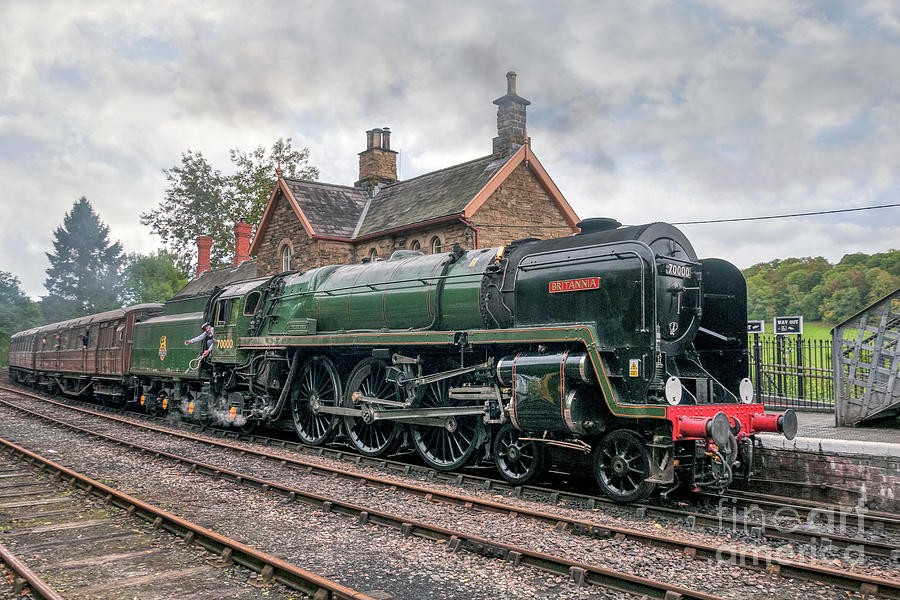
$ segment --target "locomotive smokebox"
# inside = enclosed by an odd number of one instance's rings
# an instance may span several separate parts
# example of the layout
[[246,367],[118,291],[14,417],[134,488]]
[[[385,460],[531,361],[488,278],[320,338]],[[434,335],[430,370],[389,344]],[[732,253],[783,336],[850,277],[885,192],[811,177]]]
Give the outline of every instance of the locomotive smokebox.
[[566,352],[552,354],[522,353],[500,359],[497,364],[497,377],[502,385],[511,387],[510,419],[519,430],[589,433],[597,429],[603,417],[600,408],[601,400],[590,395],[579,385],[594,383],[588,357],[585,353],[573,353]]

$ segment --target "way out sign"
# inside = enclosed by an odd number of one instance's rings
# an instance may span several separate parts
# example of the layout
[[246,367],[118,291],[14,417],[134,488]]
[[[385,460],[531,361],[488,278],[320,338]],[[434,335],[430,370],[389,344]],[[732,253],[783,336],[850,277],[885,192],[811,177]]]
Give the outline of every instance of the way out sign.
[[802,335],[803,331],[803,316],[790,316],[788,317],[774,317],[774,333],[777,335]]
[[761,320],[751,320],[747,322],[747,332],[755,334],[765,334],[765,321]]

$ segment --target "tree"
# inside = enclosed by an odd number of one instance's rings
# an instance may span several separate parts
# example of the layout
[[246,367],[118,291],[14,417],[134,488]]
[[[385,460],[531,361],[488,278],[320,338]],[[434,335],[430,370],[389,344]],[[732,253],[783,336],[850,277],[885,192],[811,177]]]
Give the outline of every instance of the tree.
[[276,182],[276,169],[280,167],[285,176],[298,179],[313,180],[318,179],[319,173],[318,168],[308,165],[309,151],[305,148],[301,150],[292,150],[291,138],[276,140],[268,154],[262,145],[246,155],[237,149],[230,150],[230,157],[237,170],[232,177],[232,187],[240,205],[244,212],[239,216],[244,216],[249,224],[259,224],[263,211]]
[[41,317],[40,304],[31,300],[21,289],[19,279],[9,272],[0,271],[0,364],[6,365],[9,346],[9,341],[12,334],[31,328],[41,323]]
[[186,151],[181,157],[181,164],[164,171],[169,184],[162,201],[157,208],[141,214],[141,222],[162,238],[167,250],[177,256],[177,266],[185,272],[190,272],[196,261],[195,240],[198,235],[208,235],[214,239],[211,255],[211,266],[218,268],[231,262],[234,243],[233,225],[243,217],[250,223],[257,224],[277,180],[276,169],[279,165],[287,177],[313,180],[318,178],[318,169],[308,165],[309,149],[293,150],[290,138],[277,140],[268,151],[262,145],[248,154],[234,148],[230,152],[230,159],[235,169],[234,174],[226,175],[213,168],[201,152]]
[[126,265],[123,271],[123,287],[121,293],[121,300],[125,305],[152,302],[164,302],[170,299],[182,288],[187,284],[188,278],[185,273],[176,266],[177,255],[161,250],[149,255],[129,254],[126,260]]
[[62,225],[54,231],[54,253],[46,253],[51,265],[46,271],[45,286],[49,293],[42,301],[43,316],[51,322],[107,310],[120,306],[118,299],[119,277],[122,261],[122,250],[119,242],[109,244],[108,230],[85,197],[75,202],[70,212],[66,213]]

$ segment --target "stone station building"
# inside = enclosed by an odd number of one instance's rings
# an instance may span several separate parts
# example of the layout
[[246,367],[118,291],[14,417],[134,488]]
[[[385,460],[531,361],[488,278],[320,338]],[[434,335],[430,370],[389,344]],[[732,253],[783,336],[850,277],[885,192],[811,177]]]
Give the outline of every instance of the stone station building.
[[419,250],[426,253],[449,251],[455,243],[466,249],[504,245],[516,239],[561,237],[577,232],[578,218],[531,150],[526,127],[526,107],[531,103],[516,93],[516,74],[507,73],[507,94],[496,99],[498,134],[493,140],[492,154],[403,181],[397,179],[397,153],[391,149],[389,128],[368,130],[366,149],[359,154],[359,180],[351,186],[285,178],[279,170],[277,183],[270,197],[248,252],[257,258],[256,270],[259,276],[326,265],[386,259],[396,250]]

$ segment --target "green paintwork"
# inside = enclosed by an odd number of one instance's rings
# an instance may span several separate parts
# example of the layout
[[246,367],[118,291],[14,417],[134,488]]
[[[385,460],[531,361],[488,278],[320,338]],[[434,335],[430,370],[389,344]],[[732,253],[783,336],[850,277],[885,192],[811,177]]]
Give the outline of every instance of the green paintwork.
[[[198,335],[205,318],[202,312],[166,315],[149,319],[134,324],[134,342],[132,347],[131,372],[140,375],[149,375],[180,379],[199,379],[198,371],[189,369],[189,362],[198,356],[201,351],[199,342],[186,346],[183,342]],[[161,348],[163,337],[165,338],[165,355],[161,356]]]
[[288,333],[290,324],[301,319],[315,319],[317,330],[332,331],[355,330],[375,330],[460,329],[484,326],[477,306],[484,272],[496,254],[496,249],[481,249],[467,252],[452,263],[449,254],[401,256],[390,260],[358,265],[330,266],[308,271],[285,278],[285,287],[272,313],[277,317],[266,332],[276,334]]
[[243,363],[249,360],[249,353],[238,349],[238,337],[248,332],[255,311],[259,309],[259,301],[263,288],[268,284],[269,278],[262,278],[230,284],[216,298],[210,320],[214,327],[214,336],[215,344],[212,354],[212,362],[219,364],[228,364]]

